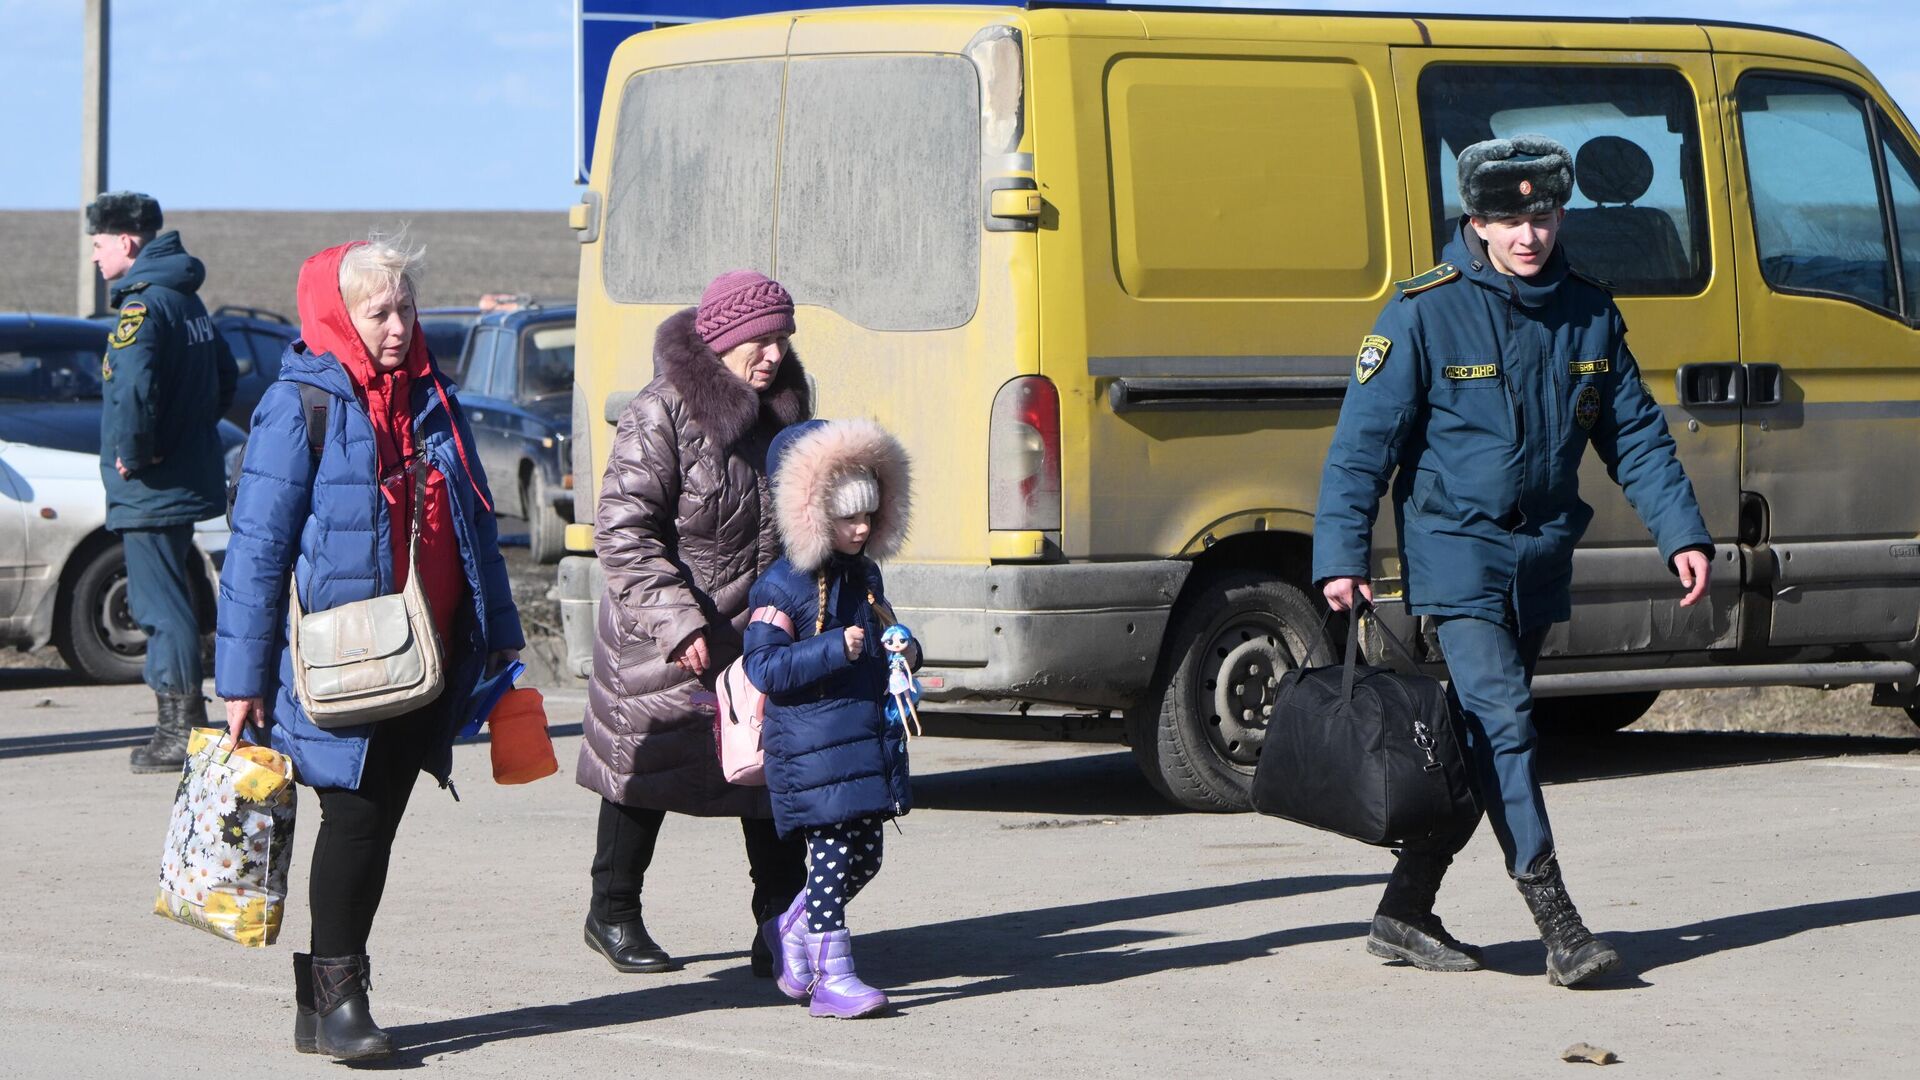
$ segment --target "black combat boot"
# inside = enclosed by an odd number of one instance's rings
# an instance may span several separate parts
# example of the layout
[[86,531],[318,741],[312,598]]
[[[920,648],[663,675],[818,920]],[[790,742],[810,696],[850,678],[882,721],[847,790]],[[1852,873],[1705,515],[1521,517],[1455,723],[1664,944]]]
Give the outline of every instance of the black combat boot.
[[186,755],[189,726],[196,721],[205,723],[204,702],[198,693],[182,694],[156,692],[157,708],[156,726],[148,743],[133,749],[130,758],[130,770],[137,774],[176,772],[182,768]]
[[1547,976],[1553,985],[1572,986],[1614,968],[1620,963],[1620,955],[1607,942],[1593,936],[1583,923],[1567,892],[1554,854],[1549,853],[1532,873],[1515,876],[1515,881],[1533,915],[1546,948]]
[[606,958],[615,969],[624,973],[660,973],[678,970],[678,965],[667,952],[653,941],[639,916],[624,923],[607,923],[590,911],[585,923],[584,938],[589,947]]
[[311,955],[302,953],[293,953],[296,1002],[296,1017],[294,1033],[295,1048],[299,1053],[319,1053],[316,1041],[317,1022]]
[[393,1051],[393,1038],[372,1020],[369,1004],[370,979],[368,956],[364,955],[341,957],[312,957],[310,961],[316,1014],[316,1052],[328,1055],[337,1060],[362,1060],[389,1056]]
[[1484,964],[1480,948],[1460,942],[1447,932],[1432,906],[1452,856],[1402,850],[1374,918],[1367,943],[1367,952],[1376,956],[1403,961],[1423,970],[1450,972],[1478,971]]

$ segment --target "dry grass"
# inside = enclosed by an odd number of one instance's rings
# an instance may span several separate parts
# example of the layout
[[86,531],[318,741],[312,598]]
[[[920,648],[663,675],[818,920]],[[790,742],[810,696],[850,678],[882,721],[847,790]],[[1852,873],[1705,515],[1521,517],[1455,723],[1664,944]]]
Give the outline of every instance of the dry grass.
[[[167,214],[167,227],[179,230],[187,249],[207,263],[208,279],[201,296],[211,306],[234,304],[271,309],[293,317],[296,273],[306,257],[326,246],[366,236],[373,229],[391,231],[402,225],[428,252],[420,299],[422,306],[469,306],[484,292],[526,293],[551,302],[571,303],[576,296],[579,247],[559,212],[334,212],[184,211]],[[78,255],[77,214],[51,211],[0,211],[0,309],[71,313],[75,305],[75,266]]]

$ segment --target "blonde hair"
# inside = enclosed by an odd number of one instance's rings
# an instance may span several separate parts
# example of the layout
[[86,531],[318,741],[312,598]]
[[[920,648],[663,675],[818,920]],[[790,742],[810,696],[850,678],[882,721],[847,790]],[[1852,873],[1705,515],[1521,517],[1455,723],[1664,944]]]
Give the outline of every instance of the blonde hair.
[[425,253],[424,246],[411,245],[403,227],[399,232],[391,234],[372,232],[366,242],[352,247],[341,260],[339,271],[339,289],[343,299],[350,308],[370,298],[393,292],[417,299],[417,283]]

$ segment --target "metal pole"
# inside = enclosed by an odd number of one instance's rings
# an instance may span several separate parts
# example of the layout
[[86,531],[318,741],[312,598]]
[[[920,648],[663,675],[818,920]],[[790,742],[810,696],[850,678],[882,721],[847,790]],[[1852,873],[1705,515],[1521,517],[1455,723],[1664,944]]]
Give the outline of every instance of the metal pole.
[[104,313],[106,297],[105,286],[91,260],[91,240],[86,229],[84,207],[106,189],[108,170],[108,116],[110,0],[86,0],[84,20],[81,173],[81,210],[79,224],[79,255],[77,305],[81,317]]

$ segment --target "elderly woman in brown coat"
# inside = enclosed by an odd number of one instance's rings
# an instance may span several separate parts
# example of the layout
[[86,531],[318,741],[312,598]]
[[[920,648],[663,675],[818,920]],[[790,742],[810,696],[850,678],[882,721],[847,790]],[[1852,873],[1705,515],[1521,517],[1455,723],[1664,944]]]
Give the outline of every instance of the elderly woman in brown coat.
[[[577,781],[602,796],[585,941],[623,973],[669,971],[677,965],[644,929],[640,896],[665,812],[740,817],[750,868],[754,927],[787,906],[806,881],[804,842],[776,836],[766,788],[731,785],[720,772],[713,734],[714,680],[740,653],[749,588],[778,553],[765,474],[767,444],[781,428],[811,416],[806,377],[788,342],[795,325],[792,299],[780,284],[752,271],[732,271],[710,283],[697,307],[670,316],[656,334],[654,379],[631,401],[619,423],[598,501],[595,545],[605,581]],[[756,931],[752,956],[755,974],[771,977],[771,958]]]

